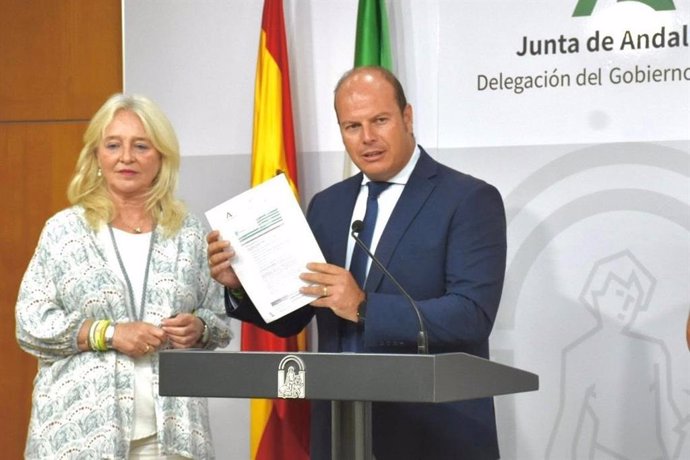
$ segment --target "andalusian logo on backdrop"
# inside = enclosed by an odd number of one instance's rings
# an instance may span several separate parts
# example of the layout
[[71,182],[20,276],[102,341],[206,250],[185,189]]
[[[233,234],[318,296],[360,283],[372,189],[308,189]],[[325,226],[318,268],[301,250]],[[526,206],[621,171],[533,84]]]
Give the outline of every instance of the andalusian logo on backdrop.
[[[545,423],[521,425],[520,430],[541,441],[541,451],[527,454],[551,459],[574,458],[682,458],[690,452],[690,415],[685,401],[690,390],[685,371],[675,346],[684,344],[683,329],[676,326],[687,318],[690,239],[690,155],[685,144],[662,142],[688,139],[687,94],[690,80],[688,23],[672,0],[573,0],[574,8],[562,23],[579,22],[573,31],[550,38],[533,38],[522,32],[518,46],[511,46],[511,62],[500,64],[505,71],[497,75],[478,74],[474,95],[502,93],[503,110],[512,110],[519,124],[528,112],[532,122],[520,125],[529,140],[550,136],[548,144],[560,144],[555,134],[558,114],[569,109],[575,117],[594,112],[608,118],[608,125],[578,126],[578,142],[569,137],[574,128],[561,130],[565,139],[558,148],[540,148],[543,162],[532,167],[504,197],[509,235],[509,257],[502,305],[494,336],[542,378],[539,398],[518,400],[530,414],[539,411]],[[646,121],[652,140],[631,129],[625,138],[610,141],[604,134],[636,117]],[[632,5],[637,21],[611,19]],[[563,96],[573,92],[593,94],[562,105]],[[684,114],[684,120],[669,120],[668,110]],[[673,124],[673,130],[663,131],[659,126]],[[528,74],[538,66],[549,69]],[[525,169],[517,165],[513,175]],[[516,72],[508,76],[508,66]]]
[[[597,0],[578,0],[577,4],[573,13],[573,16],[590,16],[592,13],[597,2]],[[657,11],[676,10],[672,0],[632,0],[647,5]],[[630,0],[617,0],[620,1],[632,1]]]

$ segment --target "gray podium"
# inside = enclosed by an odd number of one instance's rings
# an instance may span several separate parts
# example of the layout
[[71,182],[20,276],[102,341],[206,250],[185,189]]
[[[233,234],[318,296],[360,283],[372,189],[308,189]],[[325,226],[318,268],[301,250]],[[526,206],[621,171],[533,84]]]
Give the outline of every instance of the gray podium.
[[539,385],[537,375],[465,353],[425,355],[329,353],[291,353],[205,351],[195,350],[169,350],[160,352],[160,394],[166,396],[254,398],[302,397],[312,400],[332,400],[332,459],[337,460],[371,460],[371,401],[440,403],[537,390]]

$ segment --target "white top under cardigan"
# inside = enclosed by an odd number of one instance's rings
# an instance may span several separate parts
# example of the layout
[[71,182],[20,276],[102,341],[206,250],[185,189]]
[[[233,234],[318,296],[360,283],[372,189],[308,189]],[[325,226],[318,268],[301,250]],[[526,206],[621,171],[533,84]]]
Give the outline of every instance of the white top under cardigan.
[[[113,228],[112,234],[116,241],[119,254],[132,287],[133,304],[137,312],[140,308],[145,279],[151,240],[151,232],[134,234]],[[131,438],[135,440],[144,438],[156,433],[156,424],[153,394],[153,367],[151,354],[135,359],[134,424]],[[122,282],[126,283],[125,276],[120,266],[111,235],[108,227],[104,226],[98,231],[98,236],[105,250],[105,255],[111,269],[120,275]]]

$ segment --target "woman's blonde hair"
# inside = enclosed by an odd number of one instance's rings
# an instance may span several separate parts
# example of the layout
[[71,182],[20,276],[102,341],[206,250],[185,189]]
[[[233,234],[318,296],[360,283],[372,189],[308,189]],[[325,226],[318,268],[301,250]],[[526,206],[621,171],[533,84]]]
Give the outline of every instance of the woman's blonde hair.
[[172,125],[157,105],[147,98],[139,95],[115,94],[108,99],[92,118],[84,134],[83,140],[84,144],[76,164],[75,171],[67,191],[67,197],[71,204],[82,206],[85,210],[85,216],[90,226],[96,231],[101,224],[111,222],[115,217],[115,209],[104,180],[99,174],[99,167],[96,155],[98,147],[104,136],[105,130],[119,111],[124,110],[132,112],[139,117],[150,140],[161,156],[161,167],[147,196],[146,209],[151,214],[166,236],[174,235],[181,227],[186,214],[185,205],[174,197],[177,184],[180,161],[179,145]]

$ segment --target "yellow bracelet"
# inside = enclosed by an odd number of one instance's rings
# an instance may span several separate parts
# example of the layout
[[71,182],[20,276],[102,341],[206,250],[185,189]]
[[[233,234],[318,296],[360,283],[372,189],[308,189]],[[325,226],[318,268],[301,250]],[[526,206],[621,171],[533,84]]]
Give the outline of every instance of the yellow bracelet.
[[101,327],[102,321],[100,320],[96,321],[96,325],[94,331],[93,339],[94,339],[93,343],[93,347],[95,351],[101,351],[100,347],[99,338]]
[[107,347],[105,337],[105,332],[107,328],[110,323],[110,320],[102,320],[98,322],[95,333],[96,343],[96,347],[97,351],[103,352],[107,351]]

